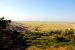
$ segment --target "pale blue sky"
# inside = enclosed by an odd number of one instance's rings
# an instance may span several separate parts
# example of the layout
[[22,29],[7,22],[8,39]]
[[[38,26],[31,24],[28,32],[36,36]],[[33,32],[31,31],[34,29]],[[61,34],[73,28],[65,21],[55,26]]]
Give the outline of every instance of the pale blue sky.
[[75,22],[75,0],[0,0],[0,17],[3,16],[7,19],[16,20],[18,20],[23,21],[21,20],[26,21],[66,21],[64,22],[68,21],[71,22]]

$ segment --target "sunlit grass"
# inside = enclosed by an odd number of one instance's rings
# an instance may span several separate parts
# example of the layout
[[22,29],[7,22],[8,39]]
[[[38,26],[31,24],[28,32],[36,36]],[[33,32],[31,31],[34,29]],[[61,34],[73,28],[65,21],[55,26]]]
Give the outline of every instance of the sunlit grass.
[[44,22],[22,22],[21,24],[26,27],[27,27],[33,31],[35,31],[35,30],[37,27],[39,31],[47,31],[45,32],[52,30],[62,30],[66,29],[73,28],[72,24],[68,23],[56,23]]

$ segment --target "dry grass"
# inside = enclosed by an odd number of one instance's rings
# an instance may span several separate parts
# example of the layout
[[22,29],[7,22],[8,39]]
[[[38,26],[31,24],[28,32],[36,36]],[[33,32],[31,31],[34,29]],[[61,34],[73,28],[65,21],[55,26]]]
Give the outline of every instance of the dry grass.
[[40,48],[38,48],[34,46],[31,46],[26,49],[28,50],[43,50]]
[[[35,31],[35,28],[38,28],[40,32],[41,31],[48,31],[46,32],[53,30],[58,30],[71,29],[69,28],[75,29],[75,23],[51,23],[47,22],[43,23],[39,22],[24,22],[26,23],[23,22],[21,23],[19,24],[21,24],[26,27],[27,27],[33,31]],[[62,47],[54,48],[56,47],[49,47],[45,49],[47,50],[67,50],[67,46]],[[34,46],[29,47],[27,50],[43,50]]]
[[66,47],[59,47],[57,48],[53,47],[49,47],[45,50],[66,50]]
[[[44,50],[66,50],[67,47],[59,47],[57,48],[53,47],[49,47],[45,49]],[[36,46],[32,46],[27,49],[28,50],[42,50],[44,49],[39,48],[35,47]]]
[[29,28],[30,30],[35,31],[35,28],[38,28],[39,31],[45,31],[56,30],[59,29],[57,30],[62,30],[71,28],[75,29],[75,24],[73,23],[74,24],[70,23],[55,23],[43,22],[22,22],[21,24],[24,26]]

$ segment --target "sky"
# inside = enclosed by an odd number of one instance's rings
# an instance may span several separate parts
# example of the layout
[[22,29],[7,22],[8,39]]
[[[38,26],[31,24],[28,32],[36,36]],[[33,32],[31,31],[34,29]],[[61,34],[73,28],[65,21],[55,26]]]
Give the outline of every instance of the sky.
[[67,22],[65,21],[70,22],[75,22],[75,0],[0,0],[0,17],[4,17],[3,16],[7,19],[10,19],[14,21],[62,21],[65,22],[63,21]]

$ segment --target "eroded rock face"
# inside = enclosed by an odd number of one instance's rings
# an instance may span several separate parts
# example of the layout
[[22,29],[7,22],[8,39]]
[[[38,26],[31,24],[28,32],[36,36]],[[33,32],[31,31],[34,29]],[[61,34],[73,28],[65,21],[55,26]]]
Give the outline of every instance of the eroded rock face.
[[14,23],[10,23],[10,25],[8,25],[6,29],[15,30],[17,30],[19,32],[23,32],[28,31],[29,32],[31,30],[27,29],[29,28],[21,25],[18,25]]

